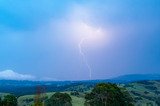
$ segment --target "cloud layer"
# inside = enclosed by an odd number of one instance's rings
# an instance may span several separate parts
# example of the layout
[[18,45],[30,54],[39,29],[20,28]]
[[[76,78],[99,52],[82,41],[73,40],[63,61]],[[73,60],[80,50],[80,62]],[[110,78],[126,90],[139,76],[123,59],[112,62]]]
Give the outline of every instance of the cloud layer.
[[11,70],[3,70],[5,71],[1,71],[0,74],[0,79],[11,80],[33,80],[36,78],[34,76],[30,75],[17,73]]

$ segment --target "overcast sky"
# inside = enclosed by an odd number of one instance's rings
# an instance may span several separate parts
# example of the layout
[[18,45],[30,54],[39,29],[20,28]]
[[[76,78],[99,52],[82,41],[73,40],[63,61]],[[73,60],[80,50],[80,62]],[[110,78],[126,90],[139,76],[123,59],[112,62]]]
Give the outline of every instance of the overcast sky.
[[[160,0],[0,0],[0,74],[1,72],[0,78],[15,77],[16,75],[27,78],[62,80],[78,80],[89,79],[90,74],[87,64],[90,66],[91,70],[91,79],[105,79],[127,74],[137,74],[160,73]],[[80,42],[82,51],[79,50]],[[87,62],[84,61],[83,53]],[[82,39],[85,39],[82,43]]]

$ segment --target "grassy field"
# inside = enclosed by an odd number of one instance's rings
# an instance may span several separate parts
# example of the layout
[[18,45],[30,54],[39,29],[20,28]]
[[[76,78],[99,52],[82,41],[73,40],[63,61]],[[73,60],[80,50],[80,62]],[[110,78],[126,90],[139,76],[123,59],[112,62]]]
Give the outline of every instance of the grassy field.
[[[24,96],[20,96],[18,99],[18,106],[31,106],[34,102],[35,95],[26,95]],[[85,97],[79,97],[70,95],[72,99],[72,102],[73,106],[84,106],[85,99],[83,98]],[[51,93],[46,93],[46,94],[48,97],[49,98],[56,92],[49,92]],[[66,93],[70,94],[70,92],[64,92],[62,93]],[[83,95],[82,93],[81,95]]]

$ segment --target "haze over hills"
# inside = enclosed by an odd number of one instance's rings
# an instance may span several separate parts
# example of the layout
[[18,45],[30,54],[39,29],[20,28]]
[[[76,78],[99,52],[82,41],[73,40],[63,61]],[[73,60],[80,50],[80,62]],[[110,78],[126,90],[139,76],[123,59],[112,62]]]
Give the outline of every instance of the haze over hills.
[[[137,81],[150,80],[160,80],[160,75],[158,74],[132,74],[128,75],[125,75],[117,77],[112,79],[96,80],[90,80],[72,81],[41,81],[17,80],[0,80],[0,92],[7,92],[20,95],[29,94],[33,94],[35,91],[36,86],[45,86],[47,88],[47,92],[52,91],[62,91],[71,87],[72,86],[76,86],[82,84],[84,84],[88,86],[92,86],[98,83],[103,82],[121,83],[128,83]],[[22,91],[23,88],[23,93]]]
[[[22,74],[15,72],[11,70],[4,70],[6,71],[1,71],[0,74],[0,80],[13,80],[17,81],[15,80],[20,81],[34,81],[32,82],[36,81],[34,82],[38,81],[36,82],[40,81],[44,81],[48,82],[48,81],[52,82],[53,81],[58,82],[61,80],[56,80],[53,78],[49,78],[45,77],[43,78],[39,78],[39,79],[34,76],[26,74]],[[160,78],[160,74],[128,74],[124,75],[121,75],[113,78],[107,79],[95,79],[98,80],[109,80],[116,81],[129,82],[133,81],[148,80],[159,80]],[[77,80],[80,81],[84,81],[82,80]],[[71,80],[66,80],[69,81]],[[83,80],[86,81],[88,80]],[[89,79],[88,81],[90,81]],[[94,79],[93,81],[95,81]],[[62,80],[61,82],[63,82]]]
[[[62,80],[57,80],[50,78],[50,80],[47,80],[43,78],[39,79],[35,79],[35,77],[30,75],[20,74],[15,72],[11,70],[7,70],[7,71],[0,72],[1,76],[0,74],[0,81],[8,81],[6,82],[10,81],[8,82],[12,81],[17,82],[15,81],[19,82],[18,81],[22,82],[20,81],[30,82],[35,83],[33,82],[37,83],[44,82],[42,83],[49,82],[58,82],[56,83],[61,82],[90,82],[103,81],[107,81],[122,82],[122,83],[125,82],[142,81],[140,80],[160,80],[160,74],[131,74],[123,75],[116,77],[108,79],[103,79],[87,80],[75,80],[77,81],[72,80],[60,81]],[[5,74],[7,73],[8,75],[6,76]]]

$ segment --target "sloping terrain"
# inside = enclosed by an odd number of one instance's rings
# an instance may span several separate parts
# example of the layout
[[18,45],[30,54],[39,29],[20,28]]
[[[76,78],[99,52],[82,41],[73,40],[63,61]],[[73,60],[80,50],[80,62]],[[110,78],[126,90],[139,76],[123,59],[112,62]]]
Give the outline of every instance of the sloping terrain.
[[124,86],[130,93],[134,99],[135,105],[138,106],[160,106],[160,81],[140,81],[138,82],[130,83]]

